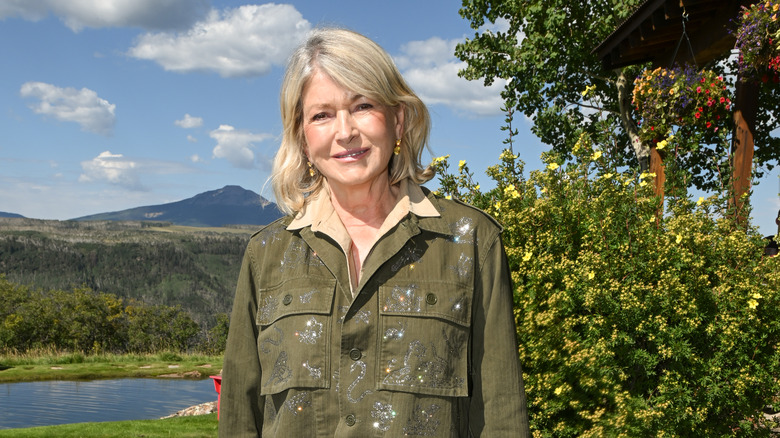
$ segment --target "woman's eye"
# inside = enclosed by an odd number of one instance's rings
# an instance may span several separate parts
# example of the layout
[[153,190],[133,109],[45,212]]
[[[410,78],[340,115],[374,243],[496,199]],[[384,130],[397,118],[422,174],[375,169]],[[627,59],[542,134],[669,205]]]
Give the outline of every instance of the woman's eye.
[[323,112],[313,115],[311,118],[312,121],[317,121],[325,119],[327,116],[327,114]]
[[373,105],[369,103],[361,103],[356,106],[356,111],[361,111],[368,110],[374,107],[373,106]]

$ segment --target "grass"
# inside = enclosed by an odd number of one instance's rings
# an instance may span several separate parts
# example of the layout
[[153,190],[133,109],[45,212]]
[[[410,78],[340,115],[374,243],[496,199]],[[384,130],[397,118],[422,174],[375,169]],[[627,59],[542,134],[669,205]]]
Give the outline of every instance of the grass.
[[10,437],[17,438],[48,438],[52,437],[65,438],[90,438],[94,437],[107,438],[155,438],[159,437],[194,438],[217,437],[218,422],[216,414],[203,415],[184,417],[177,417],[159,420],[140,420],[128,421],[83,423],[15,429],[0,430],[0,438]]
[[108,354],[86,355],[79,353],[33,352],[0,356],[0,383],[48,380],[86,380],[110,378],[157,377],[178,377],[203,378],[219,373],[222,367],[222,357],[179,353],[164,353],[144,355],[131,354],[121,355]]

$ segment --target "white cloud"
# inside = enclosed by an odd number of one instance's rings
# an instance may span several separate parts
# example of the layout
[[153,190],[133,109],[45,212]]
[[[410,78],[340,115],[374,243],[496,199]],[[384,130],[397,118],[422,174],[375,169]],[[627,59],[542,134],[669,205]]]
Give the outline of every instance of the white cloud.
[[190,158],[190,160],[194,163],[204,163],[205,161],[197,154],[193,154]]
[[246,5],[222,11],[212,10],[204,20],[197,23],[185,33],[151,33],[142,35],[129,51],[130,55],[137,58],[155,61],[166,70],[178,72],[213,71],[224,77],[255,76],[265,74],[275,65],[284,65],[290,53],[310,30],[311,24],[291,5],[270,4]]
[[83,161],[81,164],[83,173],[79,177],[79,182],[105,182],[133,190],[146,190],[141,184],[139,177],[139,166],[137,162],[127,159],[121,154],[112,154],[109,150],[101,153],[96,157],[89,161]]
[[79,182],[102,182],[118,186],[122,188],[137,191],[145,191],[149,188],[140,182],[142,176],[166,175],[190,173],[194,171],[192,167],[178,162],[149,159],[131,159],[121,154],[114,154],[109,151],[101,152],[97,157],[90,160],[81,162],[82,172],[79,178]]
[[254,143],[260,142],[272,136],[268,134],[255,134],[245,130],[237,130],[233,127],[229,125],[220,125],[219,128],[210,132],[209,136],[217,141],[217,145],[213,150],[213,156],[216,158],[224,158],[234,166],[238,168],[249,169],[254,167],[255,160],[255,156],[253,151]]
[[187,135],[187,140],[190,142],[195,143],[199,140],[197,138],[191,135]]
[[469,81],[458,76],[458,71],[465,68],[466,64],[454,58],[455,46],[460,40],[446,40],[436,37],[423,41],[413,41],[401,47],[402,55],[393,58],[409,84],[427,105],[439,104],[447,106],[464,115],[491,116],[501,114],[502,101],[500,94],[506,82],[498,80],[490,87],[485,87],[481,81]]
[[115,105],[99,97],[95,91],[85,88],[78,90],[74,88],[61,88],[50,84],[39,82],[27,82],[20,88],[20,93],[23,97],[39,99],[38,103],[31,105],[31,108],[35,113],[53,117],[58,120],[78,123],[83,130],[105,135],[111,135],[115,122]]
[[3,0],[0,4],[0,19],[8,17],[20,17],[24,19],[36,21],[45,18],[50,12],[57,16],[73,31],[77,32],[86,27],[98,28],[103,27],[138,27],[155,30],[184,29],[208,13],[209,0]]
[[199,117],[194,117],[189,114],[185,114],[184,118],[180,120],[173,122],[178,126],[187,129],[191,128],[200,127],[203,123],[203,119]]

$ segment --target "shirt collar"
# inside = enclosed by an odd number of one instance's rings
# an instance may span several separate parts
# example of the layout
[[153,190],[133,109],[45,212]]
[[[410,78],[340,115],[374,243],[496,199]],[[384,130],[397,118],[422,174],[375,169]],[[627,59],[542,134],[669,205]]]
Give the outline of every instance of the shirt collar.
[[[409,213],[413,214],[419,217],[441,217],[440,213],[433,204],[425,195],[421,187],[405,178],[399,184],[399,196],[396,204],[381,229],[388,229],[395,225]],[[330,191],[326,181],[321,190],[308,201],[302,211],[298,213],[287,227],[288,230],[296,230],[311,226],[313,231],[322,231],[328,234],[329,224],[333,220],[338,218],[330,200]]]

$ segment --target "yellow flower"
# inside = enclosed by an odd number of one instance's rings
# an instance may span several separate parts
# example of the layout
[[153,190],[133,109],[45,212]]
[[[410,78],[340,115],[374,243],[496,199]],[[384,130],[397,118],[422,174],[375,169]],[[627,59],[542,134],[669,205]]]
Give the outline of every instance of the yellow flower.
[[459,169],[461,172],[466,165],[466,161],[464,160],[460,160],[459,163]]
[[699,206],[704,202],[704,198],[703,197],[699,197],[698,201],[696,203],[697,206]]
[[679,244],[682,240],[683,239],[682,235],[678,234],[676,237],[676,243]]
[[763,298],[763,296],[759,293],[754,293],[752,296],[752,298],[757,299]]
[[775,13],[776,12],[780,9],[780,4],[775,4],[772,9]]
[[595,278],[595,273],[591,271],[591,272],[588,273],[588,279],[591,280]]
[[438,164],[444,161],[450,157],[449,153],[448,155],[437,157],[436,156],[433,160],[433,164]]
[[478,183],[474,188],[474,190],[478,190],[476,191],[480,190],[480,186]]
[[751,310],[756,309],[759,303],[757,301],[753,299],[749,299],[747,302],[748,306]]
[[519,194],[514,186],[509,186],[505,187],[504,192],[505,197],[512,199],[520,198],[520,194]]
[[613,175],[613,173],[608,173],[603,175],[602,174],[602,178],[607,179],[611,178]]
[[639,187],[643,187],[647,185],[647,182],[645,181],[641,181],[639,185],[641,186]]
[[446,194],[445,199],[450,200],[452,199],[452,196],[451,195],[447,195]]
[[554,390],[555,395],[558,396],[563,392],[563,388],[561,385]]
[[665,140],[662,140],[656,144],[656,148],[657,150],[661,150],[665,148],[668,144],[669,143]]
[[591,158],[592,160],[596,160],[600,158],[602,156],[602,152],[600,151],[595,151]]
[[555,170],[559,168],[559,165],[556,163],[551,163],[546,167],[550,170]]
[[523,257],[523,261],[527,262],[528,261],[530,260],[532,256],[532,252],[530,251],[527,251]]

